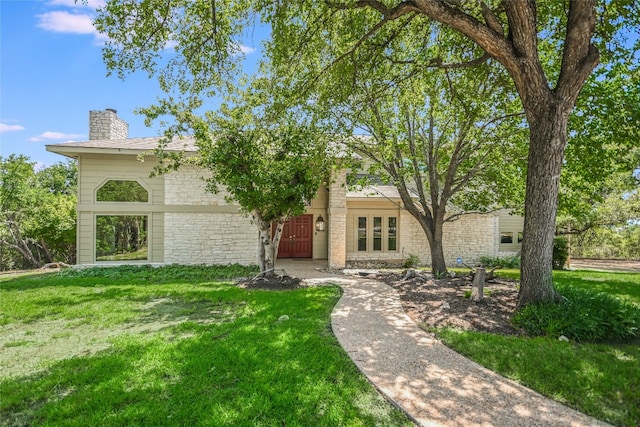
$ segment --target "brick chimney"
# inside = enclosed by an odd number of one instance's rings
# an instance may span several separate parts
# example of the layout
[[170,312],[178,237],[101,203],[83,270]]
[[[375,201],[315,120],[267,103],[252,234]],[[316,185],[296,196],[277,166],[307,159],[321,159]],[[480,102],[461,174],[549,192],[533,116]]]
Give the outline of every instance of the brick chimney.
[[117,116],[117,111],[114,109],[106,109],[103,111],[89,111],[89,140],[103,140],[128,139],[128,124]]

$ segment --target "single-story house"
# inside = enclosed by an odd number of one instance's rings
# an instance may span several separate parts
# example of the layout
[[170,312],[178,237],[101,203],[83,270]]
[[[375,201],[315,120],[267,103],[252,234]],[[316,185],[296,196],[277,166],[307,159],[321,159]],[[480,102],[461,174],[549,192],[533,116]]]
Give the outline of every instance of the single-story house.
[[[206,170],[188,167],[163,175],[149,177],[156,161],[151,151],[158,146],[159,137],[128,138],[128,124],[119,118],[115,110],[90,111],[89,141],[47,145],[47,150],[78,160],[77,251],[77,263],[81,265],[111,263],[256,264],[258,241],[256,227],[240,213],[237,205],[228,203],[223,194],[214,194],[205,191]],[[402,262],[414,254],[423,263],[430,264],[429,245],[418,222],[405,210],[394,187],[381,185],[351,190],[346,186],[347,170],[339,173],[328,187],[321,187],[303,215],[290,219],[285,228],[279,250],[279,258],[327,259],[332,268],[341,268],[351,261],[377,261]],[[503,256],[517,253],[520,249],[523,220],[503,210],[484,214],[469,214],[445,224],[444,237],[445,259],[450,266],[460,260],[468,264],[476,263],[480,256]],[[195,153],[196,147],[190,139],[172,141],[165,149]]]

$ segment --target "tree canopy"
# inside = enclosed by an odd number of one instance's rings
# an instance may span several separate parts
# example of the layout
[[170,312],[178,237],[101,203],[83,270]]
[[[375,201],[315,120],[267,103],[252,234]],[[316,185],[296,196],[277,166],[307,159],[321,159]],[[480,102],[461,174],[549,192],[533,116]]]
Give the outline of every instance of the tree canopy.
[[77,170],[75,162],[58,163],[38,171],[34,170],[36,165],[25,156],[13,154],[6,158],[0,157],[0,263],[3,270],[39,267],[46,263],[57,261],[72,263],[75,257],[76,194],[75,196]]
[[331,168],[336,159],[325,130],[317,126],[301,111],[284,109],[269,99],[269,92],[264,89],[269,86],[268,78],[262,77],[253,80],[251,86],[244,91],[238,90],[228,96],[229,103],[224,103],[219,110],[200,115],[186,109],[176,110],[166,103],[167,111],[158,106],[146,110],[148,115],[166,114],[171,110],[176,121],[175,125],[168,128],[168,135],[188,133],[194,137],[199,151],[195,156],[187,157],[164,152],[161,147],[157,152],[160,162],[157,172],[178,168],[185,163],[194,164],[211,172],[211,176],[206,179],[208,190],[215,193],[225,191],[228,199],[239,204],[243,213],[251,217],[259,232],[260,252],[259,263],[263,273],[273,269],[284,223],[291,217],[302,214],[323,183],[327,183],[330,178]]
[[[344,101],[332,100],[330,108],[336,122],[348,122],[347,132],[354,128],[356,133],[364,131],[365,137],[357,135],[347,139],[347,144],[371,162],[369,174],[379,176],[398,188],[403,207],[418,221],[424,231],[430,246],[431,266],[434,274],[444,274],[447,270],[443,249],[443,227],[445,222],[454,221],[462,214],[484,212],[502,207],[519,206],[523,203],[526,144],[526,128],[518,99],[512,96],[508,87],[502,88],[496,84],[507,77],[493,64],[484,64],[473,69],[446,70],[432,69],[393,85],[382,96],[378,84],[367,83],[354,85],[349,96]],[[491,102],[478,102],[478,97],[486,100]],[[513,180],[519,176],[521,181]]]

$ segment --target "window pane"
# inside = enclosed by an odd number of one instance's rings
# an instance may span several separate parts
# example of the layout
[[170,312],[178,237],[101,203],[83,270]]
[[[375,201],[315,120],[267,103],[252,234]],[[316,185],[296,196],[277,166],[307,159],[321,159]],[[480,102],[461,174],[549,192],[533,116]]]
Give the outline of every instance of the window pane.
[[523,232],[518,232],[517,239],[518,237],[518,243],[522,243],[523,237]]
[[500,233],[501,237],[501,243],[504,244],[509,244],[513,243],[513,233],[511,232],[502,232]]
[[148,192],[141,184],[136,181],[116,180],[110,180],[97,190],[96,198],[98,202],[148,202]]
[[359,217],[358,220],[358,251],[365,251],[367,250],[366,239],[366,230],[367,224],[366,226],[367,218],[365,217]]
[[388,251],[395,251],[397,246],[397,222],[396,217],[388,217]]
[[146,215],[137,216],[119,215],[113,215],[109,216],[96,216],[96,261],[144,260],[148,260],[148,247],[147,243],[148,225],[148,219]]
[[382,251],[382,217],[373,217],[373,251]]

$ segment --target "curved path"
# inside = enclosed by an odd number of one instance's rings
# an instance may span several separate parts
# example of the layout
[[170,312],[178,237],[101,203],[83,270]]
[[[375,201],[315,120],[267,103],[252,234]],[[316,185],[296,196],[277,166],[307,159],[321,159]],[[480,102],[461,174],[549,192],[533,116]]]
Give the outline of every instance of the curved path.
[[332,328],[339,342],[357,366],[388,399],[401,408],[420,426],[519,426],[603,426],[607,424],[564,406],[483,367],[451,350],[419,328],[404,312],[397,292],[385,283],[360,277],[338,276],[332,277],[313,268],[305,269],[301,265],[284,266],[286,271],[315,284],[328,283],[340,284],[344,292],[332,313]]

